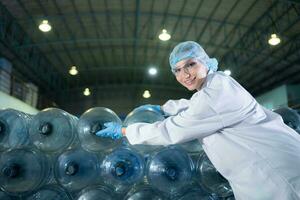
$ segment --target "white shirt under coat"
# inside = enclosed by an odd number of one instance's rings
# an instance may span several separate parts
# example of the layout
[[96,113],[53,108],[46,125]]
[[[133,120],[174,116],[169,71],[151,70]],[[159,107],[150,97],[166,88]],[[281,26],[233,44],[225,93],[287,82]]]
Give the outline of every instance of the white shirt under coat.
[[128,126],[126,130],[126,136],[131,144],[167,145],[185,142],[195,139],[198,139],[207,155],[216,168],[229,182],[234,192],[236,199],[241,200],[289,200],[300,199],[300,136],[293,130],[284,124],[283,120],[279,115],[264,108],[238,83],[232,78],[221,72],[208,73],[202,88],[193,95],[190,100],[183,99],[179,100],[170,100],[162,106],[163,111],[170,116],[166,120],[151,124],[143,123],[138,123]]

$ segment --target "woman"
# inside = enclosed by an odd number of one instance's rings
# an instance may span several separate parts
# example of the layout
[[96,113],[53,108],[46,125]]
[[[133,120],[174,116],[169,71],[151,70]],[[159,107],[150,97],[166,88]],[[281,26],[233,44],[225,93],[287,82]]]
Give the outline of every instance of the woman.
[[126,136],[131,144],[168,145],[189,141],[197,138],[202,145],[205,152],[215,167],[229,182],[233,190],[236,199],[287,200],[300,199],[300,136],[293,130],[284,124],[280,116],[264,108],[238,83],[232,78],[221,72],[216,72],[218,63],[215,58],[210,58],[198,43],[192,41],[188,41],[179,44],[174,48],[169,58],[171,69],[179,83],[189,90],[198,90],[189,100],[170,100],[162,106],[145,105],[162,112],[169,117],[162,121],[151,124],[143,123],[138,123],[128,126],[126,129],[115,123],[104,124],[107,128],[97,133],[98,136],[117,138]]

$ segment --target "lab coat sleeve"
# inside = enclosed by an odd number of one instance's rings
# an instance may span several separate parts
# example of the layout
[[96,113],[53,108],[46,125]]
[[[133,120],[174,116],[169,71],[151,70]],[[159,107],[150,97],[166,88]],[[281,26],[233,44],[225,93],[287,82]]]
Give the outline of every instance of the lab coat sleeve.
[[189,102],[189,100],[185,99],[182,99],[178,100],[170,100],[168,101],[163,105],[161,107],[166,116],[173,116],[184,110],[188,108]]
[[143,123],[138,123],[128,126],[126,130],[126,136],[131,144],[167,145],[185,142],[195,139],[201,139],[215,133],[221,133],[220,130],[231,126],[242,121],[251,115],[254,109],[255,101],[239,84],[230,79],[222,77],[217,77],[207,86],[199,91],[193,96],[188,105],[188,109],[180,112],[175,116],[172,116],[162,121],[151,124]]

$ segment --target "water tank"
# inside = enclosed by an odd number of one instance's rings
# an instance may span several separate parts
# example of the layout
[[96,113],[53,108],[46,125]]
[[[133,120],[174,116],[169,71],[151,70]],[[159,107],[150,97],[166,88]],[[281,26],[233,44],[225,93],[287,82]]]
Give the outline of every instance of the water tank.
[[79,148],[80,149],[73,149],[66,151],[59,156],[56,162],[54,171],[55,177],[58,183],[59,183],[70,191],[75,191],[83,188],[89,185],[95,184],[100,178],[100,168],[99,159],[97,155]]
[[7,151],[2,154],[0,158],[0,186],[2,190],[11,193],[17,194],[34,190],[42,186],[49,181],[50,177],[51,164],[49,162],[47,157],[43,154],[37,150],[29,149],[23,148],[25,149],[15,149]]
[[105,128],[104,123],[109,122],[115,122],[121,124],[123,124],[122,123],[119,117],[111,110],[107,108],[101,107],[95,107],[90,109],[83,113],[81,117],[80,116],[77,128],[78,126],[78,132],[80,141],[83,148],[89,151],[95,152],[110,151],[111,151],[122,143],[122,140],[114,140],[110,138],[106,138],[97,136],[96,133],[97,132],[104,128]]
[[[156,111],[151,108],[147,108],[139,107],[129,113],[126,117],[124,121],[123,126],[126,127],[132,124],[137,123],[153,123],[158,121],[162,121],[164,120],[164,116],[159,112]],[[136,149],[138,151],[143,154],[146,154],[151,152],[157,149],[162,147],[163,146],[155,145],[142,145],[138,144],[136,145],[132,145],[132,147]]]
[[29,131],[31,140],[36,147],[42,151],[48,153],[60,153],[68,148],[78,141],[76,138],[77,136],[76,127],[78,120],[76,117],[60,109],[56,108],[48,108],[41,111],[33,117],[31,122]]
[[72,198],[70,194],[63,188],[58,185],[49,185],[45,186],[36,191],[32,192],[33,193],[29,195],[22,199],[29,200],[72,200]]
[[210,161],[205,153],[203,152],[199,157],[196,168],[196,180],[198,180],[200,185],[209,192],[215,194],[219,197],[223,197],[222,198],[231,196],[234,194],[233,193],[228,181],[219,173]]
[[2,151],[13,148],[20,148],[22,147],[29,146],[30,142],[29,133],[29,125],[31,118],[31,116],[23,112],[12,109],[3,109],[1,110],[0,111],[0,151]]
[[287,125],[296,131],[300,134],[300,116],[297,112],[297,111],[292,109],[288,107],[282,107],[277,109],[273,111],[277,113],[282,116],[282,118],[285,124]]
[[129,148],[123,147],[119,147],[121,148],[116,149],[105,157],[101,165],[101,175],[106,183],[115,187],[115,192],[119,193],[123,192],[131,187],[132,185],[141,181],[144,175],[144,165],[145,167],[144,159],[141,155],[134,150]]
[[177,146],[170,146],[159,150],[151,155],[148,159],[147,167],[146,172],[149,183],[154,187],[159,190],[170,194],[174,193],[182,187],[189,183],[192,179],[192,161],[190,157],[185,150]]
[[84,189],[77,195],[76,200],[113,200],[118,199],[111,188],[105,185],[96,185],[94,186],[90,186]]

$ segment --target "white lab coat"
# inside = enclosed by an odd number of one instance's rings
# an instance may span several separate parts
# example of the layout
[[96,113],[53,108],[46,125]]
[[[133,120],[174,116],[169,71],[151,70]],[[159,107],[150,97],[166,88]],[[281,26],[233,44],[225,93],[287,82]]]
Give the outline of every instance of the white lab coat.
[[259,105],[253,97],[239,84],[232,78],[221,72],[208,73],[202,88],[193,95],[190,100],[181,99],[176,101],[171,100],[162,106],[163,111],[171,116],[163,121],[151,124],[141,123],[132,124],[126,128],[126,136],[131,144],[168,145],[189,141],[197,138],[202,145],[204,150],[211,161],[216,168],[229,182],[233,190],[237,200],[289,200],[300,199],[300,136],[293,130],[284,124],[282,119],[279,115],[268,110]]

